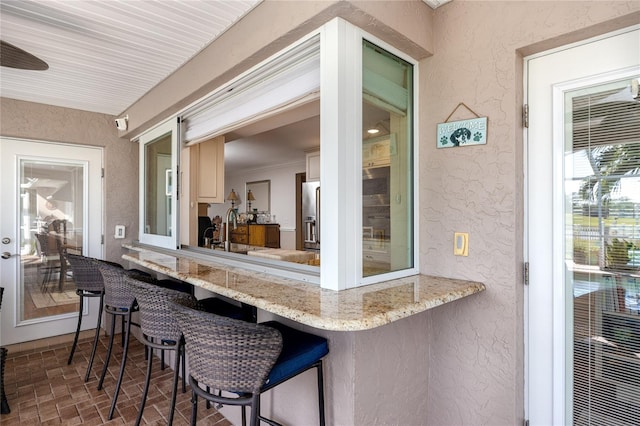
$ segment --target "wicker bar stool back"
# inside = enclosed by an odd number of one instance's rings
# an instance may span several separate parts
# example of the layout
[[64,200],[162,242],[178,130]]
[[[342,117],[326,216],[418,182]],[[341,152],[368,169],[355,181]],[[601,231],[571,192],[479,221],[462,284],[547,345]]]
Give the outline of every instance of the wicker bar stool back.
[[[226,405],[238,405],[243,407],[243,426],[245,423],[244,406],[251,406],[250,426],[258,425],[260,389],[264,384],[282,349],[283,340],[279,331],[269,327],[233,319],[197,310],[180,303],[173,303],[171,307],[183,332],[190,373],[189,382],[192,389],[192,411],[191,424],[195,426],[197,415],[197,400],[199,395],[207,400]],[[235,393],[238,397],[226,397],[207,392],[199,386]]]
[[143,343],[149,348],[150,352],[148,359],[147,371],[144,389],[137,419],[135,424],[139,425],[142,419],[152,373],[153,349],[158,349],[162,351],[169,350],[175,351],[174,377],[168,422],[169,426],[173,422],[176,398],[177,385],[180,365],[182,360],[183,392],[185,391],[184,381],[185,377],[184,350],[183,340],[179,325],[169,307],[169,303],[173,301],[189,306],[196,306],[196,300],[192,295],[182,292],[147,283],[132,277],[126,277],[126,281],[136,298],[140,314],[140,325],[143,336]]
[[99,263],[98,267],[103,278],[104,288],[104,312],[112,316],[110,331],[110,337],[106,357],[101,375],[98,384],[98,390],[102,389],[112,352],[115,330],[116,317],[122,318],[123,334],[122,344],[123,346],[123,351],[120,369],[108,417],[110,421],[113,417],[125,369],[129,345],[129,339],[131,331],[131,325],[139,325],[132,322],[132,313],[138,310],[134,296],[125,280],[126,276],[135,276],[144,280],[155,281],[149,277],[141,275],[136,271],[130,271],[104,263]]
[[[102,318],[104,293],[104,286],[103,279],[98,267],[99,260],[75,254],[67,253],[66,258],[69,262],[76,288],[76,293],[79,297],[79,308],[78,321],[73,343],[68,360],[68,365],[71,364],[77,345],[79,334],[81,329],[85,298],[92,298],[99,297],[99,309],[95,335],[92,349],[85,377],[85,382],[88,381],[92,367],[99,338]],[[115,263],[110,263],[117,268],[121,266]]]
[[37,266],[39,271],[43,276],[41,285],[41,289],[43,292],[48,290],[50,282],[54,273],[61,273],[61,260],[57,252],[49,245],[49,236],[46,234],[36,233],[36,245],[39,256],[40,254],[42,265]]

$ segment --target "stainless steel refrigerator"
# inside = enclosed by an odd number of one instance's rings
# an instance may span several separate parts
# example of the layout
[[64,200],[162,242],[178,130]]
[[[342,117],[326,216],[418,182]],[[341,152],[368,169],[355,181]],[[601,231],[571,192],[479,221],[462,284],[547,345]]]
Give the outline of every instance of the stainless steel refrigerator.
[[302,184],[302,214],[304,230],[304,250],[313,251],[320,251],[320,182],[306,182]]

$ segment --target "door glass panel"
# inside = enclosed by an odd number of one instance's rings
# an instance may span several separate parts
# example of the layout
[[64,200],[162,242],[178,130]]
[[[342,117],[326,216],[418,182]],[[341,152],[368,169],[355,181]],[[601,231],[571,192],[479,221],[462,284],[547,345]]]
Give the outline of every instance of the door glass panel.
[[166,134],[145,145],[144,151],[145,159],[145,220],[145,233],[164,236],[172,236],[172,170],[171,159],[172,151],[172,134]]
[[362,177],[363,277],[411,268],[413,264],[413,149],[412,141],[413,111],[413,68],[411,64],[364,40],[363,49],[363,107]]
[[178,120],[170,119],[141,135],[138,141],[139,145],[140,166],[139,171],[140,196],[139,209],[139,239],[141,243],[172,249],[178,248],[178,196],[178,182],[177,178],[179,158],[178,142],[179,126]]
[[567,269],[567,317],[568,354],[573,354],[567,361],[573,368],[567,368],[567,395],[572,402],[568,416],[576,424],[592,425],[599,424],[624,425],[638,424],[640,409],[640,101],[633,98],[632,79],[565,93],[566,120],[565,125],[565,257]]
[[22,307],[19,313],[19,320],[23,321],[78,311],[78,299],[71,273],[63,256],[66,251],[82,254],[84,217],[84,166],[70,163],[22,159],[19,164],[20,186],[19,216],[20,242],[20,276]]

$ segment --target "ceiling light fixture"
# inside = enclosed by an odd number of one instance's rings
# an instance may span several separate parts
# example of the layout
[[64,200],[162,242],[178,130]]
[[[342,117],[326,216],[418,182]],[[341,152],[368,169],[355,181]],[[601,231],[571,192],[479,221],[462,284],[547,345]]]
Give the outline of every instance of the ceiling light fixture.
[[50,67],[46,62],[31,54],[9,43],[0,40],[0,66],[18,69],[29,70],[46,70]]
[[372,135],[375,134],[379,133],[380,130],[376,128],[371,128],[367,130],[367,133],[372,134]]

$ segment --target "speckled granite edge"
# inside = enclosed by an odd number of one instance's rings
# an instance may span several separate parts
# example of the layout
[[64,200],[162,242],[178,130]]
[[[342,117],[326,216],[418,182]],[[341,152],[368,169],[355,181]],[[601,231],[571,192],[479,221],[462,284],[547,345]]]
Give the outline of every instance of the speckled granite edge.
[[167,254],[143,247],[124,244],[132,252],[122,255],[123,259],[168,276],[188,282],[196,286],[315,328],[338,331],[355,331],[375,328],[485,290],[483,283],[423,275],[419,275],[341,291],[323,289],[316,285],[296,280],[283,278],[224,264],[214,259],[210,261],[192,258],[182,253]]

